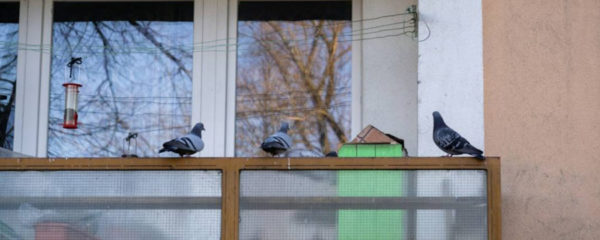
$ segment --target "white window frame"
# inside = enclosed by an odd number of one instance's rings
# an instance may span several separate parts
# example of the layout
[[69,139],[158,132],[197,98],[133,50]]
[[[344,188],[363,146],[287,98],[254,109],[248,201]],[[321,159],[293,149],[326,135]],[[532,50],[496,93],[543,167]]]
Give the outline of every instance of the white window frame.
[[[235,152],[235,97],[237,54],[235,44],[237,40],[237,16],[239,0],[194,0],[194,43],[227,39],[226,51],[193,51],[192,105],[191,125],[200,121],[204,123],[207,129],[203,137],[207,144],[199,156],[224,157],[233,157]],[[29,51],[20,49],[18,53],[17,76],[17,94],[15,114],[15,126],[14,151],[37,157],[47,157],[49,96],[51,63],[51,53],[39,51]],[[20,0],[19,42],[39,46],[52,46],[53,0]],[[352,135],[356,134],[361,127],[361,67],[352,67]],[[361,66],[361,42],[353,42],[352,66]],[[360,19],[362,15],[362,0],[352,0],[352,20]],[[360,23],[354,23],[352,28],[360,28]],[[66,0],[76,2],[76,0]]]
[[13,151],[22,153],[33,156],[46,156],[47,128],[49,92],[47,91],[49,84],[50,60],[51,55],[42,53],[42,46],[50,46],[51,38],[51,15],[49,14],[52,7],[52,1],[46,0],[20,0],[19,27],[19,43],[27,44],[30,46],[40,46],[40,48],[27,50],[21,48],[18,50],[17,71],[17,76],[14,127],[15,125]]
[[[227,96],[225,103],[227,110],[221,121],[226,122],[226,128],[223,130],[226,137],[224,156],[231,157],[235,157],[235,124],[236,112],[235,108],[236,94],[237,49],[228,49],[227,64]],[[362,75],[362,67],[354,67],[357,66],[362,66],[362,41],[352,41],[352,50],[351,111],[351,136],[356,135],[362,128],[362,105],[361,101]],[[227,46],[231,46],[237,41],[238,9],[238,5],[240,1],[261,1],[259,0],[229,0],[229,21],[227,27],[229,36],[227,36],[230,42]],[[362,29],[361,23],[354,21],[362,18],[362,0],[352,0],[352,29]],[[316,1],[314,0],[294,0],[297,1]]]
[[[51,67],[51,53],[37,50],[27,50],[19,49],[17,67],[17,90],[16,95],[14,151],[37,157],[47,157],[50,79]],[[54,0],[20,0],[19,30],[19,42],[36,46],[51,46],[52,42],[53,8]],[[201,38],[199,19],[198,11],[202,5],[203,0],[194,0],[194,42]],[[193,100],[197,95],[199,82],[198,71],[195,66],[193,72]],[[193,116],[198,116],[199,109],[197,105],[193,103]],[[79,2],[88,0],[68,0],[60,2]],[[194,52],[194,65],[197,66],[197,54]],[[122,0],[126,1],[146,1],[144,0]],[[192,126],[195,119],[192,117]]]

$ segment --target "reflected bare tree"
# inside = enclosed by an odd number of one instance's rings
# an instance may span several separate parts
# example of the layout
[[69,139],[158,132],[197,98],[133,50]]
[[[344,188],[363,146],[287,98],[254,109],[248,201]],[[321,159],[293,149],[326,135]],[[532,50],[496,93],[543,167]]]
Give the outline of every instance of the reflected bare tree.
[[[123,140],[130,131],[139,133],[137,140],[137,155],[142,156],[157,156],[157,150],[165,140],[184,134],[190,126],[191,110],[191,92],[192,38],[193,22],[139,21],[119,21],[54,22],[51,92],[50,106],[48,155],[66,157],[118,157],[124,152]],[[67,61],[73,56],[84,58],[80,73],[76,81],[83,85],[80,90],[79,109],[79,127],[75,130],[63,129],[61,124],[63,120],[64,94],[62,83],[70,81],[65,73]]]
[[293,121],[290,133],[294,141],[294,147],[315,150],[325,153],[337,149],[337,145],[348,140],[350,125],[351,43],[347,37],[350,30],[350,21],[342,21],[310,20],[312,21],[252,21],[240,22],[238,26],[239,35],[238,40],[241,47],[238,51],[237,95],[236,104],[236,156],[264,156],[259,147],[261,141],[278,128],[281,121]]
[[2,148],[12,149],[13,145],[14,129],[14,114],[16,86],[17,53],[18,35],[18,23],[0,23],[0,143]]

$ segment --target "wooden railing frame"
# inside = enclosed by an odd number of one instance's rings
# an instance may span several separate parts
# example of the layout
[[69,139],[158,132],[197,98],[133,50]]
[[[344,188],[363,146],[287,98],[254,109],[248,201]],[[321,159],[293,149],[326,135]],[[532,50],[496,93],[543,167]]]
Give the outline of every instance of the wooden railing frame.
[[408,158],[69,158],[20,158],[0,159],[0,171],[21,171],[34,170],[38,171],[55,170],[220,170],[222,174],[221,225],[221,239],[228,240],[238,239],[239,232],[238,225],[239,213],[240,171],[245,170],[483,170],[487,171],[488,227],[488,240],[501,240],[501,212],[500,157],[488,157],[484,162],[471,158],[456,157],[452,158],[441,157],[433,158]]

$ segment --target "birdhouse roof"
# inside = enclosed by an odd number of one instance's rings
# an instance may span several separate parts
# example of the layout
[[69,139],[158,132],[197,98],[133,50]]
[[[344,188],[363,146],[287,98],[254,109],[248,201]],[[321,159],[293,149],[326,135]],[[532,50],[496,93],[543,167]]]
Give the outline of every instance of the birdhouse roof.
[[363,129],[350,143],[367,143],[390,144],[403,144],[405,141],[392,135],[383,133],[382,131],[371,125],[369,125]]

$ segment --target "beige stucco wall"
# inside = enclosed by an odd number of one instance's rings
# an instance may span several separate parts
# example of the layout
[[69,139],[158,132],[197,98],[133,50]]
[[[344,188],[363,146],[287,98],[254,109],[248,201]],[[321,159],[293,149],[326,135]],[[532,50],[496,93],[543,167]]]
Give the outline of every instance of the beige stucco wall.
[[503,239],[600,239],[600,1],[594,0],[579,1],[573,0],[483,0],[483,7],[485,139],[487,155],[497,155],[502,157]]

